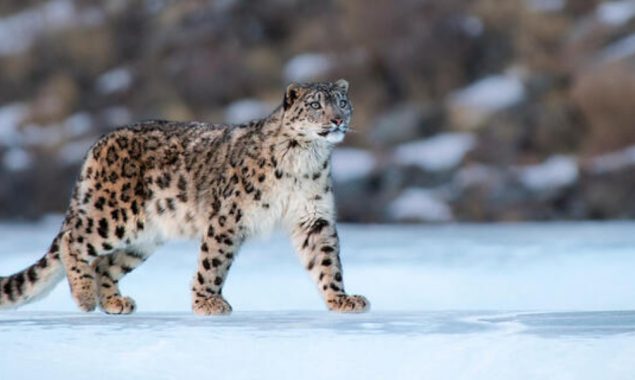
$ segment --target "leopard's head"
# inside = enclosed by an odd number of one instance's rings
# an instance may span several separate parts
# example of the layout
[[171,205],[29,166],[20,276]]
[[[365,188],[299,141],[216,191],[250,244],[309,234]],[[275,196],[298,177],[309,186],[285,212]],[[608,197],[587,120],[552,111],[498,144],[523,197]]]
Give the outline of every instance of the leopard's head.
[[349,84],[346,80],[342,79],[333,82],[327,82],[302,84],[292,83],[287,87],[283,103],[284,113],[283,122],[297,137],[303,137],[313,140],[322,140],[333,144],[341,142],[349,128],[352,114],[352,105],[348,97]]

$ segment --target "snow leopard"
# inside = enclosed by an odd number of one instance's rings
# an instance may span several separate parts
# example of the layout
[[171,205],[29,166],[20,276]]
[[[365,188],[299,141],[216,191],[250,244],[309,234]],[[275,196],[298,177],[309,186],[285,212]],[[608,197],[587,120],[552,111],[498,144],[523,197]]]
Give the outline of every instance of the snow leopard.
[[115,129],[98,140],[86,154],[62,225],[46,254],[34,264],[22,271],[0,279],[0,309],[14,308],[44,296],[66,276],[72,297],[81,311],[94,311],[97,307],[109,314],[130,314],[136,309],[135,300],[121,293],[118,284],[121,279],[140,265],[164,242],[177,238],[200,239],[200,252],[191,288],[193,312],[199,316],[229,314],[233,309],[222,294],[223,285],[241,244],[247,239],[279,227],[287,231],[302,263],[316,284],[327,308],[332,311],[357,313],[367,311],[371,305],[364,296],[347,294],[344,289],[331,171],[331,154],[335,145],[343,140],[349,129],[353,109],[349,96],[349,82],[341,79],[334,82],[292,83],[287,87],[280,105],[266,117],[241,124],[221,124],[156,120],[140,122]]

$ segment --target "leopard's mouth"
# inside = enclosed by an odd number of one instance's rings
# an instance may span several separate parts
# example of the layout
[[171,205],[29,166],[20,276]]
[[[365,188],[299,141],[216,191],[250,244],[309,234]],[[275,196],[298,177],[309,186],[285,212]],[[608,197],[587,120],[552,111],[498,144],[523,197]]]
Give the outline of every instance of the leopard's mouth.
[[345,135],[348,130],[348,126],[347,124],[343,124],[337,125],[332,124],[328,126],[328,128],[317,134],[323,137],[326,137],[331,134],[340,134]]
[[348,129],[348,125],[344,124],[336,125],[332,124],[326,129],[318,133],[323,138],[330,143],[335,144],[339,143],[343,141],[346,135]]

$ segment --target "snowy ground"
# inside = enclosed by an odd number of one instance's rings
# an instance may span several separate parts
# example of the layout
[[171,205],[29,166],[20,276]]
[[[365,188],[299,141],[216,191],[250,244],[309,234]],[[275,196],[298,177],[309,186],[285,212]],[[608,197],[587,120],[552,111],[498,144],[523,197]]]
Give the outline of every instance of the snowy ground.
[[[337,315],[325,312],[319,297],[282,236],[247,244],[235,263],[224,292],[236,312],[228,317],[196,318],[189,311],[189,285],[196,261],[196,244],[181,242],[167,245],[138,270],[121,282],[123,291],[136,299],[139,313],[124,317],[77,313],[64,283],[46,299],[19,310],[0,313],[0,379],[176,379],[203,378],[226,379],[515,379],[635,379],[635,298],[635,223],[578,223],[574,224],[471,225],[389,227],[343,226],[341,232],[347,290],[365,295],[372,301],[372,312],[362,315]],[[7,275],[28,265],[44,252],[57,227],[57,220],[34,225],[0,224],[0,272]]]

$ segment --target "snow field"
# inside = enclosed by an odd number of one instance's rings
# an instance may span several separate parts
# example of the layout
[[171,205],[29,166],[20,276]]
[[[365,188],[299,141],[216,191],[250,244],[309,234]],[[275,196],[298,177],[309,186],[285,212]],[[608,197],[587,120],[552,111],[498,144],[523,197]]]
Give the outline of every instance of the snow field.
[[[64,282],[46,299],[18,310],[0,314],[0,339],[7,348],[0,357],[0,379],[175,379],[200,378],[229,379],[490,379],[632,379],[635,372],[635,311],[635,297],[635,233],[635,223],[556,223],[505,225],[369,226],[342,226],[340,230],[346,287],[349,292],[363,294],[371,300],[372,312],[360,315],[340,315],[326,312],[316,290],[282,235],[246,244],[231,271],[224,292],[235,311],[230,317],[198,318],[190,313],[189,285],[195,269],[197,243],[169,243],[121,283],[122,292],[135,298],[140,312],[130,316],[110,316],[99,313],[77,313]],[[27,225],[0,225],[0,262],[2,275],[19,270],[40,256],[58,228],[58,217],[42,223]]]

